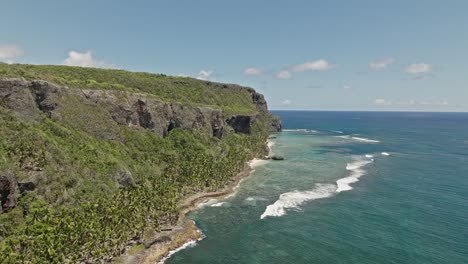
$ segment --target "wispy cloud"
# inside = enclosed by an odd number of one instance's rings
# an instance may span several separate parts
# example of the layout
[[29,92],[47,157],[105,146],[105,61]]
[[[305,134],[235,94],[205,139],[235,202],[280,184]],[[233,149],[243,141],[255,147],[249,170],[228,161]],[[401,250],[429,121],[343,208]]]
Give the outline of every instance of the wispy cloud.
[[390,64],[394,63],[395,59],[391,57],[387,57],[387,58],[382,59],[369,62],[369,65],[368,65],[370,69],[378,70],[379,69],[383,69],[390,65]]
[[317,60],[305,62],[305,63],[295,65],[288,67],[286,67],[275,75],[277,79],[291,79],[293,76],[292,72],[293,73],[299,73],[307,71],[322,71],[329,70],[335,67],[336,66],[327,61],[322,59]]
[[424,63],[418,63],[414,64],[408,65],[405,71],[410,74],[421,74],[431,72],[433,69],[432,65]]
[[256,76],[264,74],[263,73],[263,71],[261,69],[253,67],[249,67],[251,68],[247,68],[244,70],[244,74],[252,76]]
[[8,44],[4,45],[0,45],[0,61],[3,61],[7,63],[13,63],[16,58],[24,54],[24,52],[20,47],[16,45],[11,45]]
[[67,58],[63,61],[63,65],[72,66],[90,67],[97,68],[117,68],[115,65],[106,63],[103,61],[95,59],[91,51],[82,52],[74,51],[70,51],[68,54],[68,58]]
[[292,101],[287,99],[288,100],[284,100],[282,103],[282,105],[288,105],[292,103]]
[[286,70],[284,70],[280,71],[280,72],[276,74],[276,78],[278,79],[282,79],[284,80],[293,78],[292,77],[292,75],[290,71]]
[[334,65],[333,65],[327,61],[322,59],[319,60],[311,61],[296,65],[292,67],[292,71],[296,72],[313,71],[319,71],[328,70],[334,68]]
[[202,70],[197,73],[199,74],[192,74],[180,73],[176,76],[182,77],[186,77],[195,78],[201,80],[209,80],[209,81],[213,80],[214,71],[210,70]]

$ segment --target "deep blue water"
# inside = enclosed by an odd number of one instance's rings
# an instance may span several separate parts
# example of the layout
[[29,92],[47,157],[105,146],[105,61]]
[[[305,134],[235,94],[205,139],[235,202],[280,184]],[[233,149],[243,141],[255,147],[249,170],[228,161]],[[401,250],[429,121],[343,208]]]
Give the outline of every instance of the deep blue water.
[[285,161],[269,161],[256,166],[251,176],[242,182],[235,195],[222,201],[214,201],[190,215],[206,236],[202,241],[173,255],[166,263],[347,263],[365,264],[372,263],[418,264],[437,263],[468,264],[468,113],[400,113],[378,112],[322,112],[276,111],[282,117],[285,131],[275,135],[273,152],[285,156]]

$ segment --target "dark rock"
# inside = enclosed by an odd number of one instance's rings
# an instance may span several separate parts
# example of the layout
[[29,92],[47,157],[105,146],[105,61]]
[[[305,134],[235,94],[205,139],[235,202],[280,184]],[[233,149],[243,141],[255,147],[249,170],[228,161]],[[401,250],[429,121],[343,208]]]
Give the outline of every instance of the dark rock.
[[257,111],[262,114],[266,114],[270,113],[268,111],[267,103],[263,95],[259,93],[258,94],[254,89],[250,90],[252,97],[253,102],[256,106]]
[[237,133],[251,134],[252,125],[255,119],[255,117],[254,116],[242,115],[236,115],[238,116],[234,116],[227,120],[226,121],[234,130]]
[[152,130],[155,126],[154,122],[153,122],[151,113],[148,111],[146,102],[143,101],[139,99],[133,104],[133,108],[131,112],[132,114],[128,117],[127,118],[127,122],[129,125],[136,126]]
[[191,129],[207,129],[216,137],[220,138],[224,136],[226,129],[226,125],[222,111],[217,109],[213,109],[208,107],[198,107],[186,106],[176,102],[170,103],[164,102],[152,96],[148,95],[118,91],[84,90],[83,93],[87,98],[102,108],[106,109],[111,115],[113,120],[119,124],[128,126],[134,128],[142,128],[151,130],[156,134],[162,137],[167,136],[170,131],[176,128]]
[[64,93],[65,87],[61,87],[44,81],[32,81],[29,85],[31,91],[37,105],[40,111],[44,112],[48,117],[52,117],[59,118],[53,114],[55,114],[54,110],[56,110],[59,104],[62,100]]
[[273,160],[284,160],[284,157],[277,155],[275,155],[270,158]]
[[212,114],[211,120],[211,124],[213,135],[214,136],[221,139],[224,135],[226,131],[225,126],[226,128],[226,124],[224,120],[224,117],[221,111],[213,111]]
[[21,194],[25,192],[28,192],[33,191],[37,188],[36,183],[32,182],[33,181],[29,181],[27,182],[18,182],[18,188]]
[[271,131],[274,132],[278,132],[282,131],[282,122],[280,117],[276,116],[272,116],[271,119]]
[[29,120],[34,119],[40,115],[40,111],[38,110],[33,97],[29,88],[29,82],[22,78],[10,78],[6,79],[0,79],[0,105],[7,108],[12,110],[19,116],[24,119]]
[[16,181],[13,173],[9,172],[8,172],[1,175],[0,176],[0,201],[1,205],[0,209],[0,213],[9,211],[10,210],[15,207],[16,203],[15,198],[16,185]]

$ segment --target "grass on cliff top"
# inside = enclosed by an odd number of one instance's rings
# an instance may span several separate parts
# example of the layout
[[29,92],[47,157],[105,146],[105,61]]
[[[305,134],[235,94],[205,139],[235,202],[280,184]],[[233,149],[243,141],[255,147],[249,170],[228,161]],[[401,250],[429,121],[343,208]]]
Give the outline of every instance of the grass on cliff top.
[[187,77],[177,77],[141,72],[131,72],[123,70],[90,68],[52,65],[3,64],[0,64],[0,78],[15,77],[22,77],[28,80],[43,80],[70,87],[70,88],[89,89],[99,89],[120,90],[132,92],[145,93],[153,95],[164,101],[171,102],[178,102],[189,105],[200,106],[207,106],[224,110],[226,115],[243,114],[254,114],[256,111],[250,92],[252,89],[231,84],[223,84],[199,80]]

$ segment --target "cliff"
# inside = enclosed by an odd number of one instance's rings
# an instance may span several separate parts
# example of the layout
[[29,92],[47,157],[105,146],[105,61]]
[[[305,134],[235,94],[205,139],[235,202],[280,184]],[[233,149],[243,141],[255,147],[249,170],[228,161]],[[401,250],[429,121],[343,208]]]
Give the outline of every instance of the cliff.
[[[161,225],[173,223],[177,217],[177,201],[185,195],[201,191],[214,191],[223,186],[244,167],[245,161],[265,153],[265,141],[269,133],[281,130],[281,120],[270,114],[264,97],[251,88],[162,75],[121,71],[58,66],[0,65],[0,253],[15,256],[7,261],[13,263],[21,257],[51,262],[96,260],[118,254],[129,238],[143,239],[145,233],[160,229]],[[28,238],[29,245],[17,252],[22,233],[33,227],[39,232]],[[44,236],[59,243],[52,246],[43,244]],[[84,217],[90,222],[84,225],[75,221]],[[79,236],[78,240],[66,240],[72,233]],[[64,226],[74,226],[73,232]],[[86,239],[85,233],[94,234]],[[54,253],[47,251],[51,246]]]

